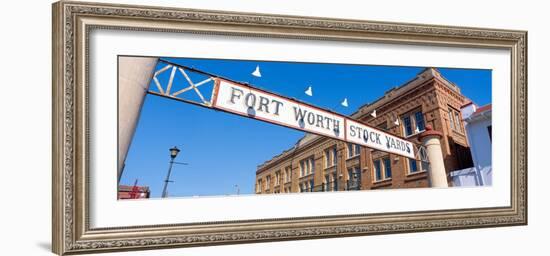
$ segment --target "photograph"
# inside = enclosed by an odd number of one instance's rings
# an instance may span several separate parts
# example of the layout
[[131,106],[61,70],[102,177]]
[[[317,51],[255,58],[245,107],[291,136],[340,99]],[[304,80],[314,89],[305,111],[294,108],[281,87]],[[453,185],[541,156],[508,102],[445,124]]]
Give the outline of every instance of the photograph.
[[[377,242],[392,236],[416,245],[417,237],[461,229],[526,226],[528,218],[527,139],[527,31],[508,22],[487,26],[488,19],[466,24],[404,19],[363,15],[353,16],[313,12],[309,4],[307,13],[280,13],[257,9],[193,8],[181,2],[166,6],[61,1],[52,4],[51,107],[51,250],[59,255],[134,250],[161,249],[305,240],[327,242],[336,237],[363,236]],[[427,5],[415,9],[424,19]],[[449,247],[431,239],[429,246]]]
[[488,69],[371,65],[174,57],[170,56],[119,56],[118,60],[118,199],[139,199],[218,196],[276,195],[290,193],[367,191],[380,189],[431,188],[459,189],[463,187],[492,186],[492,71]]

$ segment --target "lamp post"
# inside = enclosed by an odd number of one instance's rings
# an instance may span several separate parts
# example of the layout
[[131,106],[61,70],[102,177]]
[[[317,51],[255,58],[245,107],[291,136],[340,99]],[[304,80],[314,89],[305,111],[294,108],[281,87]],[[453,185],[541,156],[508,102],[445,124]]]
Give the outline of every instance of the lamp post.
[[236,194],[239,195],[240,193],[240,189],[238,184],[233,185],[235,186],[236,190]]
[[171,158],[169,167],[167,175],[164,181],[164,186],[162,194],[162,198],[168,197],[167,196],[167,187],[169,182],[172,182],[168,179],[170,179],[171,172],[173,164],[174,164],[174,160],[180,151],[175,145],[174,147],[169,149]]

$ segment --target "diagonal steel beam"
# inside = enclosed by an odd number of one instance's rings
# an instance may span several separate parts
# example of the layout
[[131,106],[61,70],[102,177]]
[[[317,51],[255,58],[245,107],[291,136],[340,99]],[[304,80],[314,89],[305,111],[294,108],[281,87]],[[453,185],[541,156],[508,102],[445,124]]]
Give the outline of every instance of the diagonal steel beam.
[[[193,89],[193,86],[189,86],[176,92],[172,94],[172,96],[176,96],[180,94],[190,90]],[[213,80],[214,79],[210,77],[210,78],[204,80],[196,84],[195,83],[195,87],[198,87],[207,83]]]
[[200,98],[202,102],[206,104],[210,104],[210,102],[206,101],[203,96],[192,81],[191,80],[186,73],[181,67],[178,67],[178,69],[183,75],[186,79],[190,85]]
[[172,86],[174,79],[177,67],[176,69],[175,65],[173,68],[172,66],[172,71],[169,79],[168,84],[166,91],[167,96],[168,95],[170,94],[170,90]]

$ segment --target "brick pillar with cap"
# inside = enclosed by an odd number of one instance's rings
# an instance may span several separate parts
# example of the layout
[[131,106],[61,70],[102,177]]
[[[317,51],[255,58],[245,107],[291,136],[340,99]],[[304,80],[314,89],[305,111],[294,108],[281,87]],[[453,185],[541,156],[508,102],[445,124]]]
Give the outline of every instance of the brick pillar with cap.
[[426,149],[427,156],[429,163],[429,167],[428,169],[430,185],[432,187],[448,187],[447,176],[445,168],[442,150],[441,146],[440,141],[443,136],[441,132],[434,130],[431,126],[427,125],[424,132],[419,135],[418,138]]

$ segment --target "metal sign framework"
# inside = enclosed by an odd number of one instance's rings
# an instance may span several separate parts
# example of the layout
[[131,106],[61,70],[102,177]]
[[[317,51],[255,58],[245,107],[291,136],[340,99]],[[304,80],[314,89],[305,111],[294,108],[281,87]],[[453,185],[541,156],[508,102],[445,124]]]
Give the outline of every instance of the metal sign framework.
[[[212,74],[207,72],[161,59],[158,61],[167,65],[154,72],[152,79],[155,85],[156,91],[150,88],[147,93],[158,96],[199,106],[214,110],[218,110],[234,114],[236,114],[222,109],[213,107],[215,99],[216,87],[216,80],[221,79],[245,86],[251,89],[266,91],[247,84],[249,83],[235,81],[231,79]],[[413,144],[415,149],[414,152],[415,159],[427,163],[429,163],[425,147],[419,144],[405,140]],[[178,73],[184,78],[187,83],[185,87],[173,92],[175,78]],[[171,72],[164,87],[159,77],[167,71]],[[201,92],[198,87],[204,88],[207,85],[212,85],[211,91],[207,93]],[[302,104],[311,105],[302,102],[296,99],[283,96],[267,92]],[[200,82],[194,82],[191,78],[190,74],[200,75]],[[330,110],[315,106],[315,107],[334,114],[341,115]],[[346,116],[346,118],[362,124],[362,122]],[[282,126],[294,129],[293,127],[282,125]],[[195,97],[196,99],[189,98],[189,96]],[[401,137],[393,135],[403,140]],[[344,140],[346,143],[351,141]],[[375,149],[378,150],[385,151],[380,149]],[[270,121],[262,120],[266,122]],[[278,123],[273,123],[279,125]],[[303,131],[302,129],[297,129]]]
[[[185,102],[210,108],[212,105],[211,101],[206,99],[198,88],[211,82],[214,82],[214,78],[217,77],[202,71],[180,65],[163,60],[159,60],[167,65],[153,73],[153,80],[156,86],[157,91],[149,90],[148,93],[151,94]],[[188,86],[184,88],[172,93],[171,91],[174,82],[175,76],[178,71],[188,82]],[[207,78],[197,83],[193,82],[185,70],[207,76]],[[167,83],[166,88],[163,87],[158,77],[162,74],[170,69],[170,76]],[[196,101],[181,97],[180,95],[190,91],[194,92],[199,97],[200,101]]]

